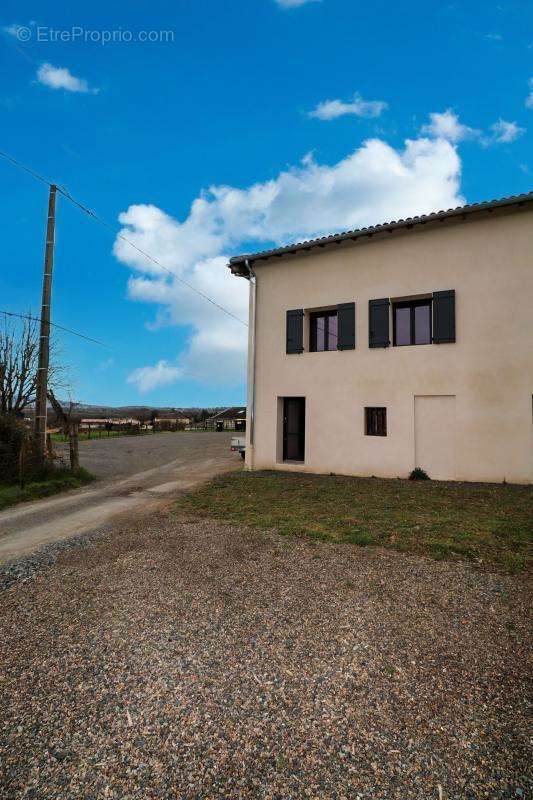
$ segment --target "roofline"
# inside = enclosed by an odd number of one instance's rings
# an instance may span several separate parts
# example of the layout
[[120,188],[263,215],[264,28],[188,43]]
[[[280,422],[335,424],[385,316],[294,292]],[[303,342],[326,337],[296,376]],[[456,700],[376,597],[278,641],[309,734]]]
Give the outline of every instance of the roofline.
[[487,211],[491,212],[497,209],[513,206],[522,206],[528,203],[533,203],[533,192],[503,198],[495,200],[461,206],[453,209],[443,210],[425,215],[416,216],[344,232],[254,253],[235,256],[230,259],[228,266],[235,275],[249,277],[249,266],[251,262],[292,254],[302,251],[307,251],[317,247],[323,248],[330,244],[339,244],[348,240],[356,240],[363,237],[370,237],[383,232],[392,232],[399,229],[410,229],[418,225],[423,225],[435,221],[443,221],[450,218],[459,217],[463,219],[472,214]]
[[[206,420],[213,420],[222,415],[234,410],[237,410],[238,414],[242,414],[246,412],[246,406],[237,406],[235,407],[230,407],[223,409],[216,414]],[[232,418],[234,417],[229,417]]]

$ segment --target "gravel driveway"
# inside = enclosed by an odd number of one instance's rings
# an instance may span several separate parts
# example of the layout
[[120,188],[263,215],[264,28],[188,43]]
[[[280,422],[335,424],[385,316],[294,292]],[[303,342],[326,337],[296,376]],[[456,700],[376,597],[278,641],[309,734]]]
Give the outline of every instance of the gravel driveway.
[[[153,434],[107,437],[86,440],[79,443],[80,464],[98,478],[107,481],[132,475],[149,469],[158,467],[179,457],[185,461],[193,461],[207,451],[212,455],[218,456],[227,455],[229,450],[231,433],[201,432],[165,432]],[[68,444],[54,443],[54,449],[68,461]]]
[[471,798],[509,799],[529,796],[526,714],[529,597],[525,580],[476,572],[469,567],[342,545],[316,544],[160,513],[146,521],[115,527],[89,546],[63,551],[57,562],[31,580],[14,584],[1,594],[0,653],[3,669],[0,690],[0,796],[10,798],[181,800],[231,798],[350,800],[377,798],[467,800]]

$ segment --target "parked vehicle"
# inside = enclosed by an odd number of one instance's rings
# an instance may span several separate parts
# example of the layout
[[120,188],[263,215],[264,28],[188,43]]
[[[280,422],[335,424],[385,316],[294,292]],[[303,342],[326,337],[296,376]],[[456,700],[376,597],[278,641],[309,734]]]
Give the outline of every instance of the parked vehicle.
[[245,437],[231,437],[231,451],[235,452],[239,452],[242,458],[245,459]]

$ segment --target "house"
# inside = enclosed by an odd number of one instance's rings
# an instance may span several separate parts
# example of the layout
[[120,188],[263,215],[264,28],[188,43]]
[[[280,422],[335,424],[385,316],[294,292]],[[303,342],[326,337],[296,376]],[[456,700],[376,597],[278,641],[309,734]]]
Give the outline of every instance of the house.
[[231,407],[220,412],[205,421],[205,428],[212,429],[218,431],[223,431],[228,430],[245,432],[246,428],[246,407]]
[[438,480],[533,482],[533,197],[532,193],[406,219],[248,255],[233,257],[228,265],[233,273],[250,281],[250,322],[248,368],[248,415],[246,460],[247,468],[405,478],[417,466]]
[[90,431],[93,429],[114,429],[140,427],[141,423],[138,419],[130,418],[82,418],[79,423],[79,427],[80,431]]

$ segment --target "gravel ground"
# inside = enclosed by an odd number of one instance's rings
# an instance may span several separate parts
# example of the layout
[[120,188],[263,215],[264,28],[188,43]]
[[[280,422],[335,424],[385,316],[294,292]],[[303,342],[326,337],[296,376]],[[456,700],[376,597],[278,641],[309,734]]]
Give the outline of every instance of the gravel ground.
[[121,800],[241,798],[355,800],[364,798],[457,800],[531,797],[526,719],[528,660],[528,613],[530,597],[525,579],[477,572],[469,567],[344,545],[316,544],[162,513],[150,519],[82,539],[83,547],[47,549],[43,563],[31,562],[1,594],[0,647],[0,797],[68,800],[110,798]]
[[[79,442],[80,464],[98,478],[106,481],[129,476],[150,469],[157,468],[175,459],[182,459],[185,464],[202,458],[207,451],[212,458],[228,456],[232,432],[192,432],[163,432],[163,433],[91,439]],[[68,443],[54,443],[54,450],[68,460]]]

